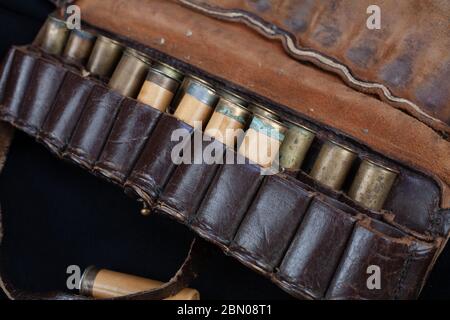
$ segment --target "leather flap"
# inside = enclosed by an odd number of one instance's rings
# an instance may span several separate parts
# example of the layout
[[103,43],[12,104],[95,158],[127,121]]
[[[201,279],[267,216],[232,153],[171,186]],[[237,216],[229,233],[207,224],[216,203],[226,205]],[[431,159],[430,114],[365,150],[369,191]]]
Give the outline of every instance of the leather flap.
[[288,107],[294,113],[332,127],[366,145],[378,152],[419,169],[424,172],[440,179],[443,192],[442,207],[450,207],[450,195],[448,191],[450,180],[450,143],[438,132],[420,120],[372,96],[361,93],[350,88],[336,76],[305,63],[299,63],[287,55],[280,43],[265,38],[243,25],[218,20],[184,7],[177,0],[112,0],[94,1],[80,0],[76,2],[81,8],[83,20],[108,31],[157,49],[185,62],[189,63],[220,79],[230,82],[239,90],[247,90],[274,102]]
[[[221,12],[229,14],[238,10],[263,19],[290,33],[301,48],[310,48],[347,66],[356,79],[383,84],[397,97],[408,99],[411,104],[397,105],[402,109],[437,128],[439,122],[446,126],[450,125],[450,30],[449,25],[450,5],[448,1],[417,0],[407,1],[382,1],[362,0],[358,1],[346,0],[339,1],[277,0],[273,1],[263,0],[252,1],[246,0],[182,0],[179,2],[206,4],[214,8],[228,9]],[[368,29],[367,24],[376,14],[373,10],[379,9],[380,29]],[[417,106],[417,111],[412,104]]]

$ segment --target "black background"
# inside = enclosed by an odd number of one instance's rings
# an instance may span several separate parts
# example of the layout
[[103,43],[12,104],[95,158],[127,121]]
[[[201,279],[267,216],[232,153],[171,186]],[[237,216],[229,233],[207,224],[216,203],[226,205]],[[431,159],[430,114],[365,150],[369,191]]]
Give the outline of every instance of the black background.
[[[163,217],[155,216],[144,218],[138,215],[139,207],[135,201],[126,197],[121,190],[72,165],[55,158],[46,149],[24,134],[17,132],[6,166],[0,180],[0,199],[3,210],[11,220],[29,218],[30,224],[24,227],[23,235],[20,230],[8,238],[17,248],[17,252],[23,252],[28,256],[22,257],[23,261],[39,264],[39,275],[49,277],[54,276],[45,272],[45,261],[55,261],[55,255],[61,256],[61,266],[69,264],[79,264],[84,267],[93,262],[83,259],[83,249],[81,245],[70,250],[62,250],[58,248],[58,243],[48,243],[48,250],[26,250],[32,245],[22,241],[24,233],[38,235],[47,231],[43,227],[49,225],[48,221],[41,221],[40,217],[50,217],[53,221],[52,227],[59,228],[58,223],[71,223],[78,224],[79,233],[67,235],[85,240],[78,242],[84,245],[93,232],[101,233],[102,221],[107,228],[114,226],[114,232],[120,233],[125,228],[133,228],[134,234],[118,238],[117,242],[109,241],[105,234],[104,243],[97,243],[99,260],[105,263],[102,267],[119,265],[117,252],[129,245],[133,245],[130,249],[141,255],[142,259],[128,262],[127,272],[145,275],[161,280],[167,280],[186,253],[192,234],[182,226]],[[249,270],[233,259],[221,254],[211,257],[207,270],[191,285],[200,291],[203,299],[290,299],[290,296],[261,276]],[[53,6],[46,0],[0,0],[0,56],[4,55],[10,46],[30,43]],[[447,248],[439,260],[421,296],[422,299],[450,299],[450,248]],[[11,272],[17,284],[32,289],[36,280],[26,266],[16,265]],[[53,277],[60,282],[64,281],[64,272]],[[77,243],[75,239],[70,239],[72,244]],[[92,222],[85,217],[92,217]],[[73,262],[74,257],[80,260]]]

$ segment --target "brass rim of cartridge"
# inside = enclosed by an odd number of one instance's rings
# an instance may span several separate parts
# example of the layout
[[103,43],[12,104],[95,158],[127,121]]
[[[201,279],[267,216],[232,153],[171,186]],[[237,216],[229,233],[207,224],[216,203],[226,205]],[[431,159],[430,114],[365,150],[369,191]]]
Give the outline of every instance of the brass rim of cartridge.
[[51,13],[48,17],[36,38],[35,43],[44,51],[50,54],[59,55],[63,53],[69,37],[70,31],[67,27],[66,22],[60,18],[56,16],[56,13]]
[[96,38],[96,36],[92,33],[88,31],[79,29],[76,29],[72,30],[71,34],[79,36],[83,39],[90,40],[95,40]]
[[[289,170],[296,170],[300,169],[303,162],[307,154],[316,135],[316,131],[307,127],[304,125],[294,121],[286,120],[285,123],[287,127],[286,137],[282,144],[280,148],[280,157],[279,162],[282,167]],[[302,143],[297,142],[300,134],[302,137]],[[293,144],[295,145],[295,149],[290,149]],[[288,137],[293,137],[293,139],[288,139]]]
[[190,82],[197,82],[207,87],[211,90],[216,94],[217,94],[217,92],[213,85],[211,84],[206,80],[196,75],[192,74],[188,74],[186,77],[188,82],[187,84],[187,88],[190,84]]
[[179,88],[180,82],[156,70],[151,67],[147,74],[146,81],[151,82],[175,94],[178,88]]
[[241,96],[234,92],[230,91],[226,89],[221,89],[218,93],[220,97],[219,104],[221,100],[228,102],[226,106],[234,111],[236,116],[249,118],[251,116],[251,112],[250,111],[247,107],[247,101]]
[[[185,90],[185,94],[188,94],[194,97],[198,100],[207,105],[213,107],[219,98],[215,89],[206,81],[197,77],[194,77],[190,76],[189,82]],[[201,89],[205,90],[205,92],[201,92],[200,91],[201,95],[192,94],[193,92],[189,90],[194,86],[201,87]]]
[[182,81],[184,77],[183,73],[174,67],[162,62],[158,61],[152,65],[152,70],[153,70],[170,78],[178,82]]
[[67,27],[66,22],[66,21],[59,17],[57,17],[55,13],[51,13],[53,14],[48,15],[48,19],[64,25],[66,27]]
[[[348,193],[349,197],[353,199],[356,202],[367,208],[378,211],[382,209],[385,201],[399,172],[396,170],[385,165],[367,158],[363,158],[356,176]],[[381,182],[382,189],[377,188],[381,185],[377,183],[382,176],[383,178]],[[375,190],[371,185],[378,186]],[[373,177],[368,179],[367,177]]]
[[232,103],[233,104],[238,105],[244,108],[249,112],[247,108],[248,103],[245,98],[236,93],[226,89],[219,89],[218,92],[219,96],[225,100],[226,100]]
[[111,43],[118,46],[123,48],[124,46],[123,44],[116,40],[110,38],[103,35],[98,35],[96,39],[104,42]]
[[192,82],[196,82],[200,83],[206,87],[207,87],[217,95],[218,94],[217,91],[212,84],[208,82],[209,81],[202,78],[199,78],[201,77],[191,73],[188,74],[187,74],[185,78],[186,83],[185,90],[191,83]]
[[266,123],[270,124],[273,128],[274,129],[284,134],[288,129],[285,124],[284,124],[276,119],[265,117],[264,115],[258,114],[254,114],[254,117],[257,117]]
[[86,66],[87,70],[91,72],[95,75],[98,75],[103,77],[107,77],[111,76],[114,71],[114,67],[117,65],[121,58],[123,53],[124,47],[121,43],[117,41],[102,35],[98,35],[93,47]]
[[249,110],[242,105],[236,104],[224,98],[223,99],[228,102],[229,102],[226,106],[231,109],[232,109],[236,116],[250,117],[251,114]]
[[249,108],[251,111],[252,112],[256,115],[262,116],[264,118],[273,120],[281,123],[280,120],[280,116],[273,111],[266,107],[260,104],[256,103],[252,103]]
[[180,85],[180,90],[179,94],[181,94],[181,97],[179,98],[182,98],[182,95],[186,92],[186,88],[188,87],[190,82],[194,80],[199,80],[197,81],[202,82],[203,80],[194,75],[190,74],[185,74],[185,75]]
[[369,163],[369,164],[374,166],[377,167],[384,169],[390,172],[398,175],[400,172],[397,170],[387,166],[379,162],[377,162],[368,158],[363,158],[362,161]]
[[276,129],[281,131],[285,131],[288,129],[287,126],[280,121],[280,117],[274,112],[261,104],[254,103],[250,105],[249,109],[253,114],[254,117],[257,117],[266,122],[268,122],[273,125]]
[[330,143],[341,148],[350,152],[356,155],[358,154],[355,150],[350,147],[340,143],[333,140],[328,140],[324,142],[326,143]]
[[[323,144],[317,158],[309,175],[315,180],[335,190],[340,190],[347,176],[350,169],[358,155],[356,151],[349,147],[332,140],[326,140]],[[336,165],[335,158],[330,158],[330,154],[337,153],[339,160],[340,166],[345,165],[342,169],[345,169],[342,171],[336,171]],[[331,163],[333,167],[332,172],[329,172],[330,168]],[[329,173],[326,176],[325,173]]]
[[314,129],[308,127],[305,125],[298,122],[287,120],[285,120],[286,126],[287,126],[289,130],[291,127],[303,129],[311,133],[312,134],[316,135],[317,133],[317,131],[313,130]]
[[227,108],[230,109],[234,117],[241,118],[246,122],[250,119],[251,113],[245,106],[236,103],[227,99],[222,96],[221,96],[218,103],[216,107],[216,110],[222,106],[222,105]]
[[[63,53],[64,57],[71,60],[74,59],[81,59],[83,61],[88,59],[94,45],[95,40],[96,36],[90,32],[82,30],[74,29],[70,34],[66,45]],[[74,47],[74,44],[79,45],[81,42],[72,42],[78,40],[77,38],[81,39],[81,41],[88,41],[89,43],[86,53],[85,51],[84,54],[87,55],[82,57],[76,56],[81,53],[78,51],[80,47]]]
[[89,266],[89,267],[85,269],[80,280],[80,286],[79,290],[81,295],[88,296],[92,296],[93,287],[94,285],[95,279],[97,275],[100,270],[94,266]]
[[124,52],[124,55],[126,55],[134,57],[138,59],[148,65],[151,65],[151,58],[149,57],[145,54],[135,49],[131,48],[126,48]]
[[174,110],[173,111],[175,112],[184,96],[186,92],[187,87],[188,87],[190,82],[194,79],[196,79],[199,81],[204,81],[191,73],[186,73],[183,78],[172,100],[171,105],[172,106]]

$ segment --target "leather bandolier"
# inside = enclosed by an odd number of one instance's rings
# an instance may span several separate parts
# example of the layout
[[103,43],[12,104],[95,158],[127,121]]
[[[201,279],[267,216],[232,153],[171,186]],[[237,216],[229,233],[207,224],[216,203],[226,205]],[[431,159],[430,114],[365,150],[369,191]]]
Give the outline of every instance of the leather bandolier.
[[[110,75],[97,77],[86,71],[86,61],[74,63],[60,55],[50,54],[40,47],[39,39],[32,45],[11,48],[3,62],[0,77],[0,117],[3,121],[1,145],[4,159],[13,127],[34,137],[54,154],[122,187],[124,191],[145,204],[145,210],[164,214],[187,226],[200,237],[192,250],[196,256],[212,243],[251,269],[263,275],[295,297],[310,299],[416,299],[448,238],[450,223],[450,107],[449,103],[450,37],[447,23],[450,9],[447,3],[428,1],[383,2],[383,29],[370,31],[365,24],[370,1],[315,2],[311,1],[179,0],[80,0],[72,2],[81,8],[83,29],[96,36],[104,36],[145,56],[142,67],[147,59],[175,68],[180,73],[202,79],[215,91],[226,90],[277,115],[278,122],[295,124],[313,133],[299,167],[285,167],[277,174],[263,175],[261,165],[247,159],[241,164],[175,164],[171,159],[172,131],[183,128],[191,135],[194,129],[188,120],[170,112],[147,104],[136,98],[138,92],[121,91],[109,82]],[[361,175],[359,183],[364,184],[363,166],[395,177],[381,204],[373,207],[357,197],[352,183]],[[319,177],[316,161],[325,155],[325,147],[348,151],[351,159],[338,186],[325,183]],[[164,289],[124,297],[147,299],[166,298],[186,286],[195,273],[189,257],[187,263]],[[4,288],[12,298],[80,298],[60,293],[42,296],[20,292],[3,277]],[[367,286],[368,271],[372,265],[381,269],[381,289],[373,290]],[[239,150],[215,140],[226,151],[239,158]],[[218,102],[211,98],[204,103],[214,105]],[[401,11],[403,19],[399,22],[396,15]],[[3,232],[7,236],[8,226],[3,224]],[[60,11],[69,3],[61,2]]]

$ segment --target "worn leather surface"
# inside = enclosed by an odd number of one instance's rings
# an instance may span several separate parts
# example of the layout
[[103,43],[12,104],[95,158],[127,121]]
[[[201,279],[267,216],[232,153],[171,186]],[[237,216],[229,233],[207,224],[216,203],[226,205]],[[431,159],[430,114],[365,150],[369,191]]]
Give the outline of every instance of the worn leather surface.
[[224,164],[219,170],[211,184],[197,212],[193,222],[194,230],[196,230],[210,239],[221,244],[228,245],[233,238],[247,210],[264,177],[260,173],[261,169],[258,165],[250,164],[239,165],[231,164]]
[[[116,0],[94,1],[80,0],[76,3],[81,6],[86,21],[108,31],[157,49],[187,63],[194,65],[207,73],[232,84],[234,88],[254,93],[256,98],[264,97],[286,107],[282,112],[289,117],[296,114],[333,128],[378,152],[391,158],[410,165],[438,178],[442,191],[441,207],[450,207],[449,185],[450,181],[450,142],[422,121],[372,96],[366,95],[349,88],[337,77],[310,65],[297,62],[288,56],[280,44],[264,37],[244,25],[218,20],[181,6],[176,1],[156,0]],[[118,13],[124,20],[133,21],[126,29],[117,18]],[[152,16],[152,19],[138,19],[142,16]],[[417,68],[429,64],[417,64]],[[446,90],[439,90],[440,94],[445,94]],[[245,8],[252,7],[251,1]],[[438,70],[434,73],[438,78]]]
[[[12,64],[18,67],[9,69],[9,79],[4,88],[4,92],[2,95],[4,108],[1,112],[4,119],[16,119],[20,111],[21,102],[25,95],[32,72],[37,59],[34,54],[25,54],[23,51],[15,49]],[[6,68],[3,72],[7,72],[7,64],[5,64]]]
[[[227,9],[239,9],[253,14],[293,34],[299,46],[313,49],[344,63],[358,78],[385,84],[396,95],[414,101],[423,111],[450,126],[450,55],[450,31],[449,27],[450,5],[447,1],[418,0],[408,1],[391,1],[387,0],[374,2],[369,0],[357,1],[346,0],[325,2],[306,0],[269,1],[265,0],[194,0],[193,2],[202,3]],[[371,30],[366,27],[366,22],[369,16],[366,9],[372,5],[378,5],[381,10],[381,30]],[[417,114],[411,110],[405,107],[410,113]]]
[[[183,163],[178,166],[167,184],[159,200],[158,209],[161,210],[175,218],[182,221],[188,221],[194,217],[210,185],[220,166],[217,164],[196,163],[193,161],[196,156],[193,152],[192,163]],[[202,156],[204,152],[211,142],[203,141],[201,150],[194,150],[194,138],[191,141],[191,150],[197,153],[197,156]],[[215,144],[219,150],[223,150],[223,145],[216,141]]]
[[130,175],[125,184],[126,188],[132,189],[136,194],[147,202],[152,205],[156,201],[165,185],[169,179],[172,172],[176,167],[172,160],[172,148],[180,142],[171,140],[172,132],[178,129],[183,130],[184,141],[186,141],[193,129],[187,124],[168,114],[162,114],[151,135],[147,141]]
[[308,206],[313,194],[300,187],[300,183],[295,178],[275,176],[267,176],[262,184],[255,198],[244,219],[240,225],[231,247],[242,260],[251,262],[261,268],[267,271],[271,271],[278,266],[298,227]]
[[99,156],[101,152],[106,139],[113,125],[116,115],[123,100],[127,102],[127,99],[115,92],[101,85],[96,85],[92,90],[82,114],[73,133],[66,152],[68,153],[70,158],[80,165],[88,168],[92,167]]
[[137,102],[133,100],[127,100],[121,106],[116,120],[94,170],[119,183],[123,182],[134,165],[147,139],[154,128],[161,114],[158,110],[146,105]]
[[29,134],[34,135],[39,131],[62,83],[67,71],[62,66],[47,62],[41,59],[36,64],[34,68],[33,74],[30,80],[30,85],[24,98],[22,103],[23,105],[19,111],[19,115],[16,121],[16,125]]
[[68,144],[74,129],[83,111],[85,105],[96,82],[84,78],[80,75],[73,72],[68,71],[54,102],[51,111],[46,118],[39,135],[38,139],[44,143],[54,152],[63,151]]
[[[330,299],[346,299],[350,298],[363,299],[410,299],[418,294],[420,283],[411,282],[411,273],[419,277],[427,272],[429,260],[435,248],[430,244],[411,239],[404,234],[387,226],[374,221],[364,221],[358,223],[353,232],[352,237],[329,288],[326,296]],[[380,290],[372,290],[367,286],[367,282],[362,280],[367,278],[364,273],[370,265],[379,266],[385,275],[381,279],[381,285]]]
[[[280,266],[280,271],[276,276],[284,288],[295,295],[299,292],[304,292],[311,297],[316,298],[320,298],[324,296],[328,285],[347,243],[353,228],[356,218],[354,214],[348,214],[348,208],[342,208],[336,207],[336,203],[327,203],[325,199],[315,198],[309,207],[302,222],[301,226],[298,230]],[[320,273],[316,271],[320,269]]]

